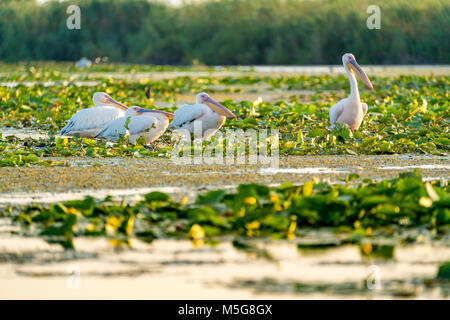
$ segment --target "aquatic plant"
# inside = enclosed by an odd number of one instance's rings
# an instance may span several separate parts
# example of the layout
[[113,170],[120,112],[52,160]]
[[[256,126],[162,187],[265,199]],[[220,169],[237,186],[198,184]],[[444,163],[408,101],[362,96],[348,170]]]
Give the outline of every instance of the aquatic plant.
[[[242,238],[268,237],[276,239],[295,239],[301,237],[302,231],[312,228],[333,228],[336,232],[344,234],[342,243],[357,243],[380,232],[392,236],[410,228],[418,227],[429,229],[438,237],[448,233],[450,224],[450,188],[446,182],[423,182],[418,171],[401,174],[398,178],[376,182],[367,179],[355,186],[348,178],[346,184],[330,184],[322,182],[311,181],[299,186],[288,184],[273,188],[257,184],[240,185],[234,190],[216,190],[201,194],[192,203],[185,198],[180,201],[173,201],[168,194],[161,192],[151,192],[135,203],[129,203],[108,197],[100,201],[89,196],[82,200],[75,200],[52,204],[48,206],[29,205],[14,213],[3,212],[4,215],[13,216],[15,220],[24,226],[31,226],[47,239],[58,240],[69,248],[75,236],[104,236],[122,239],[138,238],[149,243],[156,238],[174,237],[198,240],[219,240],[225,237]],[[384,255],[384,246],[370,251],[362,247],[363,252]]]
[[[328,129],[329,124],[328,113],[330,106],[345,95],[348,84],[344,76],[316,75],[282,76],[266,76],[244,75],[233,77],[220,77],[220,73],[211,77],[178,77],[162,80],[143,79],[136,82],[122,79],[105,79],[105,75],[91,74],[99,82],[93,86],[74,86],[72,76],[81,74],[63,73],[57,70],[67,68],[66,64],[55,64],[56,72],[45,71],[51,65],[42,64],[35,67],[21,68],[2,77],[26,77],[20,80],[58,81],[50,86],[41,85],[9,87],[0,87],[0,122],[2,127],[30,128],[50,134],[48,139],[28,139],[24,140],[0,138],[1,158],[3,165],[38,165],[46,162],[16,160],[18,156],[35,158],[76,156],[81,157],[106,157],[111,156],[134,157],[168,156],[173,147],[169,134],[164,135],[150,151],[139,144],[135,146],[123,143],[113,145],[86,139],[59,139],[53,138],[76,110],[90,106],[92,94],[96,91],[105,91],[126,103],[150,107],[162,101],[171,105],[163,109],[174,112],[177,106],[177,97],[181,94],[193,94],[203,91],[214,93],[240,92],[244,97],[246,93],[260,93],[283,90],[284,99],[272,102],[261,99],[235,101],[229,98],[221,102],[237,115],[237,119],[226,122],[223,129],[277,129],[280,133],[280,155],[343,154],[362,154],[423,153],[445,155],[450,150],[449,111],[449,96],[450,76],[414,76],[370,77],[375,87],[375,92],[362,91],[362,100],[368,103],[369,110],[360,129],[352,133],[346,126],[339,126],[332,131]],[[314,90],[298,94],[290,90]],[[149,67],[134,67],[137,72]],[[83,76],[91,76],[88,70]]]

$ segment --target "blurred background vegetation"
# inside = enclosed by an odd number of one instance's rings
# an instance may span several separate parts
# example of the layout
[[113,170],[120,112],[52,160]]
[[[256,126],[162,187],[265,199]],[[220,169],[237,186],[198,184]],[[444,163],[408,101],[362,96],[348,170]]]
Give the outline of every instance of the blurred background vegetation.
[[[211,1],[173,6],[141,0],[82,0],[39,4],[33,0],[0,0],[0,60],[7,61],[40,60],[77,60],[84,56],[90,58],[107,56],[111,62],[119,62],[188,65],[197,63],[211,65],[257,64],[340,64],[342,53],[353,52],[362,64],[448,64],[450,60],[449,36],[450,24],[450,0],[310,0],[233,0]],[[66,26],[67,6],[75,3],[81,7],[81,30],[68,30]],[[381,30],[369,30],[365,24],[368,17],[367,6],[377,4],[381,9]]]

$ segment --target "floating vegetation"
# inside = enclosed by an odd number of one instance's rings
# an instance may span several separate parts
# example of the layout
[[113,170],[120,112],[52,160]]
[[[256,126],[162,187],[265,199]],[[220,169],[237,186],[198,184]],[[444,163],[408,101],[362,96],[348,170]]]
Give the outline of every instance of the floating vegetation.
[[31,226],[47,239],[59,241],[68,249],[74,236],[105,236],[125,240],[133,237],[149,242],[157,238],[175,237],[196,240],[219,240],[224,237],[235,237],[234,246],[261,255],[265,253],[239,240],[268,237],[274,239],[293,239],[301,237],[302,231],[313,228],[332,227],[336,232],[344,234],[342,243],[360,243],[362,255],[389,258],[393,257],[393,247],[362,242],[381,232],[392,236],[404,230],[414,227],[427,228],[438,238],[448,232],[450,221],[450,188],[446,182],[423,182],[418,172],[410,172],[395,179],[376,182],[367,179],[355,187],[350,183],[336,185],[320,182],[311,181],[299,186],[287,184],[274,188],[256,184],[239,185],[234,191],[216,190],[199,195],[194,203],[188,203],[186,198],[178,202],[172,200],[167,193],[151,192],[134,204],[116,201],[111,196],[99,201],[89,196],[82,200],[68,201],[47,206],[33,205],[25,207],[13,215],[15,220],[25,226]]
[[362,256],[374,258],[387,259],[385,260],[392,259],[394,256],[394,251],[395,247],[394,245],[384,244],[379,244],[365,243],[360,245],[360,251]]
[[63,162],[45,160],[46,157],[67,157],[108,158],[120,156],[132,158],[153,157],[169,157],[168,149],[163,147],[159,148],[155,148],[147,147],[141,144],[134,145],[126,143],[124,139],[114,143],[86,138],[73,138],[51,137],[48,139],[19,139],[13,136],[9,136],[2,140],[0,132],[0,167],[5,166],[18,166],[41,165],[49,166],[62,165],[68,165]]
[[441,265],[438,270],[437,278],[443,279],[450,280],[450,261]]
[[321,241],[323,242],[305,243],[301,242],[297,244],[297,247],[300,251],[305,252],[309,252],[320,251],[332,248],[334,248],[338,247],[341,243],[336,241],[331,242],[327,242]]
[[[144,79],[134,82],[122,79],[100,78],[98,85],[77,87],[70,79],[70,73],[64,74],[58,71],[48,72],[45,64],[37,67],[19,68],[16,74],[24,74],[42,81],[62,80],[47,86],[35,84],[28,87],[20,83],[17,87],[0,86],[0,122],[2,127],[30,128],[50,134],[47,139],[21,139],[0,138],[1,166],[50,165],[42,161],[36,161],[35,157],[64,157],[68,156],[87,157],[143,157],[168,156],[174,146],[168,131],[150,150],[141,145],[131,145],[125,142],[113,145],[89,139],[59,139],[55,137],[68,119],[78,110],[92,105],[92,94],[97,91],[105,91],[126,104],[158,108],[159,103],[164,102],[166,111],[175,112],[180,95],[191,95],[205,91],[227,97],[228,93],[241,92],[240,100],[228,99],[220,101],[238,117],[234,120],[227,121],[222,130],[231,129],[279,129],[279,155],[365,154],[387,154],[418,153],[445,155],[450,150],[449,111],[450,76],[403,76],[381,77],[371,76],[375,91],[369,93],[363,89],[361,99],[369,105],[369,110],[360,129],[352,133],[346,126],[339,125],[333,130],[329,130],[329,108],[348,92],[348,80],[342,75],[261,76],[247,75],[231,77],[178,77],[160,80]],[[261,98],[254,100],[241,100],[253,90],[262,95],[267,92],[281,91],[282,100],[265,101]],[[310,90],[309,93],[300,94],[293,90]],[[68,67],[61,64],[62,71]]]

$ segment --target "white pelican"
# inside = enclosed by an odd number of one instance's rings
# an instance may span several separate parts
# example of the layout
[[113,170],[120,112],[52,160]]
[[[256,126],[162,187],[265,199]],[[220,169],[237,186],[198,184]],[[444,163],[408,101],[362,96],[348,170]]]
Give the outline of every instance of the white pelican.
[[192,105],[184,105],[177,109],[174,115],[174,119],[168,128],[175,129],[184,129],[191,133],[195,133],[194,128],[198,128],[201,129],[202,138],[206,139],[215,134],[215,133],[223,124],[226,118],[235,118],[236,116],[224,106],[209,97],[209,95],[205,93],[201,93],[196,96],[196,104]]
[[125,112],[125,116],[120,118],[115,119],[107,123],[104,128],[94,137],[112,140],[118,140],[120,135],[125,135],[127,129],[125,127],[128,121],[128,132],[129,134],[128,141],[134,144],[138,138],[145,137],[147,145],[160,137],[168,127],[169,123],[169,119],[173,119],[174,114],[160,110],[146,109],[136,106],[132,106]]
[[361,103],[357,83],[355,76],[355,73],[367,87],[373,90],[373,86],[366,74],[358,64],[352,53],[348,53],[343,55],[342,59],[345,70],[350,80],[351,92],[349,97],[341,100],[330,108],[329,112],[331,127],[329,128],[334,128],[335,122],[348,124],[351,130],[357,130],[362,122],[363,118],[367,112],[368,108],[367,103]]
[[126,106],[110,97],[108,94],[100,92],[96,92],[93,97],[94,107],[87,108],[77,111],[67,123],[65,127],[61,130],[60,135],[72,135],[79,133],[81,137],[93,137],[110,121],[120,117],[123,117],[127,108]]

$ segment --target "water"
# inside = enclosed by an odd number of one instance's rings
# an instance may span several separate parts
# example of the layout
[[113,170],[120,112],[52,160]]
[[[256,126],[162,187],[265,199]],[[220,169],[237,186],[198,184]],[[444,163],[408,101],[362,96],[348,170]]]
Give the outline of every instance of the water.
[[[125,79],[131,82],[136,82],[144,80],[159,80],[170,79],[178,77],[190,77],[194,78],[203,77],[235,77],[249,75],[269,75],[273,76],[280,75],[315,74],[332,74],[339,75],[345,72],[342,65],[321,65],[317,66],[242,66],[236,67],[236,71],[223,71],[221,66],[216,66],[212,68],[216,71],[173,71],[151,72],[122,73],[112,72],[96,72],[62,73],[62,76],[71,80],[49,81],[6,81],[0,82],[0,86],[13,88],[19,85],[24,85],[28,87],[37,85],[48,86],[68,85],[83,86],[96,86],[100,84],[102,79]],[[419,75],[441,74],[446,75],[450,75],[450,66],[446,65],[364,65],[364,69],[368,74],[381,76],[414,74]],[[0,74],[3,78],[8,74]]]
[[353,170],[339,168],[317,167],[309,167],[305,168],[261,168],[259,172],[263,175],[272,175],[281,173],[286,174],[292,173],[295,174],[323,174],[327,173],[328,174],[349,173],[354,172],[354,170],[358,170],[363,169],[358,167],[356,168],[352,168]]
[[[273,299],[286,298],[329,299],[350,298],[361,299],[402,297],[427,299],[448,298],[450,294],[449,284],[435,280],[439,265],[450,260],[449,236],[437,241],[425,230],[407,230],[413,239],[424,238],[413,245],[403,245],[393,237],[386,239],[375,237],[369,240],[395,247],[392,257],[370,258],[363,256],[356,245],[335,246],[340,236],[328,230],[303,231],[301,236],[291,241],[259,240],[256,245],[267,252],[268,260],[253,253],[239,251],[227,240],[213,247],[181,239],[177,240],[159,239],[149,245],[133,238],[128,247],[114,239],[81,237],[74,240],[76,251],[64,251],[60,245],[50,243],[40,237],[25,235],[23,229],[8,218],[0,218],[0,299],[21,298],[51,298],[66,299],[73,298],[178,299]],[[58,167],[0,168],[0,207],[81,199],[88,195],[101,199],[108,195],[131,202],[141,198],[143,194],[157,190],[169,193],[176,201],[186,195],[192,202],[198,194],[216,188],[231,189],[242,183],[262,183],[274,187],[284,182],[299,184],[315,179],[332,183],[343,183],[343,179],[352,172],[374,180],[394,178],[401,172],[420,169],[425,181],[449,178],[450,161],[448,157],[412,154],[381,156],[325,156],[281,157],[280,168],[243,165],[230,166],[210,165],[177,166],[169,159],[149,159],[51,158],[56,161],[67,161],[72,167]],[[342,66],[259,66],[255,67],[241,67],[237,72],[171,72],[128,74],[101,73],[79,74],[82,78],[111,77],[137,81],[144,79],[162,79],[183,76],[230,76],[250,74],[286,73],[343,73]],[[382,75],[397,73],[450,74],[450,66],[365,66],[367,73]],[[283,91],[265,92],[265,88],[258,88],[263,92],[216,94],[217,99],[229,97],[238,100],[254,100],[260,96],[266,101],[276,100],[293,95],[312,94],[305,91]],[[25,129],[0,128],[4,136],[14,135],[20,138],[47,139],[46,133]],[[0,86],[64,85],[66,81],[42,82],[2,82]],[[380,290],[368,290],[366,281],[373,269],[379,272],[381,286]],[[179,103],[194,101],[194,95],[181,95],[176,97]],[[82,86],[95,86],[100,82],[79,80],[72,83]],[[308,245],[315,244],[323,249],[298,249],[297,244]],[[79,271],[79,288],[70,274]]]
[[435,164],[433,165],[419,165],[399,166],[393,166],[379,167],[376,169],[385,170],[399,170],[418,169],[423,169],[434,170],[443,169],[450,170],[450,165],[443,165]]
[[[156,191],[163,192],[174,195],[179,193],[186,194],[186,188],[174,187],[166,186],[168,187],[145,188],[133,189],[123,189],[115,190],[113,189],[87,190],[71,192],[61,192],[53,193],[49,192],[31,193],[0,194],[0,205],[25,205],[35,203],[43,204],[48,203],[53,203],[63,201],[84,199],[87,195],[99,199],[103,199],[107,196],[111,196],[116,199],[126,199],[132,202],[141,199],[141,195]],[[193,197],[196,193],[188,193]]]
[[29,128],[25,128],[21,129],[8,127],[0,127],[0,132],[4,138],[10,136],[14,136],[20,139],[32,138],[33,139],[48,139],[48,134],[37,131]]
[[[450,288],[435,279],[439,265],[450,259],[450,247],[443,245],[418,244],[406,246],[396,245],[393,257],[373,259],[362,256],[358,246],[348,245],[324,249],[298,250],[295,241],[260,242],[258,246],[266,250],[272,260],[259,258],[252,254],[237,250],[227,241],[216,246],[196,245],[187,240],[157,240],[150,244],[132,240],[132,247],[114,246],[106,239],[77,238],[75,242],[76,252],[65,251],[58,245],[50,244],[39,238],[24,238],[14,235],[6,235],[0,225],[0,299],[20,298],[25,299],[92,299],[100,297],[107,299],[224,299],[232,297],[236,299],[330,299],[403,297],[429,299],[448,297]],[[375,269],[382,287],[378,290],[368,290],[367,279]],[[312,240],[330,242],[331,233],[313,233],[305,236],[302,241]],[[75,270],[79,278],[72,275]]]
[[67,86],[70,82],[71,85],[78,86],[88,86],[92,87],[101,84],[101,81],[69,81],[65,80],[63,81],[12,81],[0,82],[0,86],[11,88],[14,88],[20,85],[27,86],[25,87],[42,86],[46,87],[55,86],[59,86],[63,85]]

